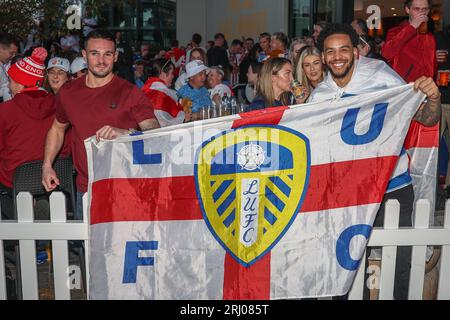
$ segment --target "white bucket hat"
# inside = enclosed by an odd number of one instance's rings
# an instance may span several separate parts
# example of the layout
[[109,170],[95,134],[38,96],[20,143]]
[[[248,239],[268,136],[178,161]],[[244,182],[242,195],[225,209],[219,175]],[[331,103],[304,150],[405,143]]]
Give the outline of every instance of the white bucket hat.
[[70,64],[69,60],[64,58],[57,57],[53,57],[55,58],[50,59],[47,66],[47,70],[48,70],[55,67],[61,69],[66,72],[69,72]]
[[88,68],[88,67],[83,57],[78,57],[76,58],[75,58],[71,65],[71,71],[70,69],[71,74],[75,74],[80,71]]
[[203,62],[199,60],[193,60],[186,65],[186,72],[187,78],[194,76],[199,73],[206,70],[207,72],[209,69],[209,68],[205,66]]

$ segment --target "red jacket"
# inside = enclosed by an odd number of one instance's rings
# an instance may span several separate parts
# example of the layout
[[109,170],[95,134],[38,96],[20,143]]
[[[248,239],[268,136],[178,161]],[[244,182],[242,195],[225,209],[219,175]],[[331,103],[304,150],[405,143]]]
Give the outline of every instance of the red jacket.
[[437,75],[436,41],[433,35],[430,33],[422,35],[418,33],[416,29],[407,20],[400,25],[389,30],[385,44],[382,49],[382,55],[396,72],[408,83],[413,82],[422,76],[430,77],[435,79]]
[[[44,156],[44,147],[47,134],[54,120],[55,112],[54,97],[43,90],[34,90],[16,94],[13,99],[7,102],[0,104],[0,183],[7,187],[12,187],[14,173],[17,167],[25,163],[37,160],[42,160]],[[66,156],[70,154],[69,141],[66,141],[61,155]]]

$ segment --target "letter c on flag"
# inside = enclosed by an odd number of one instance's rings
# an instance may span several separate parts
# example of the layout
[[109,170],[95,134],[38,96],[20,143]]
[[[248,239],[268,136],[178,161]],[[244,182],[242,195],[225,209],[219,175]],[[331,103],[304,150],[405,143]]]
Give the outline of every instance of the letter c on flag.
[[358,269],[360,261],[355,260],[351,257],[350,252],[350,244],[352,239],[356,236],[361,235],[368,239],[370,235],[372,230],[372,226],[368,225],[354,225],[344,230],[337,241],[336,248],[336,256],[338,261],[342,268],[350,271],[354,271]]

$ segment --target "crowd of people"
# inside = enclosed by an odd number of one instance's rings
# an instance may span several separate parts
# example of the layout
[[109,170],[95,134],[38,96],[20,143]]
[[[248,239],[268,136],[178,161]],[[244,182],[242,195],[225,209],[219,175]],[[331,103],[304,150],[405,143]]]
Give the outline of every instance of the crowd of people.
[[[149,45],[143,44],[138,54],[123,40],[120,31],[113,35],[100,29],[91,31],[84,40],[83,48],[78,55],[70,48],[54,42],[48,51],[41,47],[35,48],[30,53],[18,54],[19,43],[12,34],[0,34],[0,116],[0,183],[2,218],[14,218],[11,195],[14,171],[21,164],[35,160],[43,160],[43,184],[48,192],[59,186],[59,179],[51,165],[57,157],[72,156],[77,173],[77,206],[74,218],[82,219],[81,198],[87,190],[88,179],[87,160],[83,140],[95,135],[99,139],[112,139],[135,130],[148,130],[202,119],[199,115],[203,109],[219,104],[225,99],[233,97],[246,105],[245,111],[322,101],[332,98],[363,94],[414,82],[415,89],[423,92],[428,97],[414,119],[426,126],[436,125],[441,119],[441,98],[445,115],[450,113],[448,84],[437,87],[438,70],[449,70],[450,27],[446,27],[439,35],[418,32],[422,25],[427,22],[431,4],[426,0],[409,0],[404,3],[409,20],[389,31],[384,42],[369,37],[365,21],[355,20],[350,25],[316,22],[312,36],[290,39],[282,32],[260,34],[258,39],[248,38],[236,39],[228,46],[225,34],[219,33],[202,48],[202,36],[195,33],[187,47],[181,47],[175,39],[168,50],[162,50],[152,55]],[[400,226],[412,226],[411,215],[414,196],[408,169],[409,158],[403,153],[393,175],[384,201],[394,198],[401,202]],[[394,294],[397,299],[407,299],[410,251],[399,250],[398,277]],[[375,224],[382,224],[384,214],[380,213]],[[446,116],[443,123],[450,124],[450,116]],[[450,188],[450,177],[446,183]]]

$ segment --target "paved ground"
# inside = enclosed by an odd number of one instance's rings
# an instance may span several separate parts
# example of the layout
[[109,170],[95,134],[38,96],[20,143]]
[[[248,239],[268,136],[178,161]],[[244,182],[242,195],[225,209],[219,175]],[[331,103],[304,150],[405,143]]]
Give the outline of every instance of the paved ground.
[[[54,284],[53,275],[52,264],[51,260],[37,265],[38,278],[39,298],[41,300],[55,300],[54,291]],[[7,281],[7,289],[8,299],[12,300],[16,300],[18,299],[16,287],[16,277],[17,277],[15,264],[8,260],[6,261]],[[86,300],[86,295],[82,285],[82,289],[75,289],[71,290],[71,300]],[[69,265],[79,265],[80,261],[78,256],[74,252],[69,250]]]

